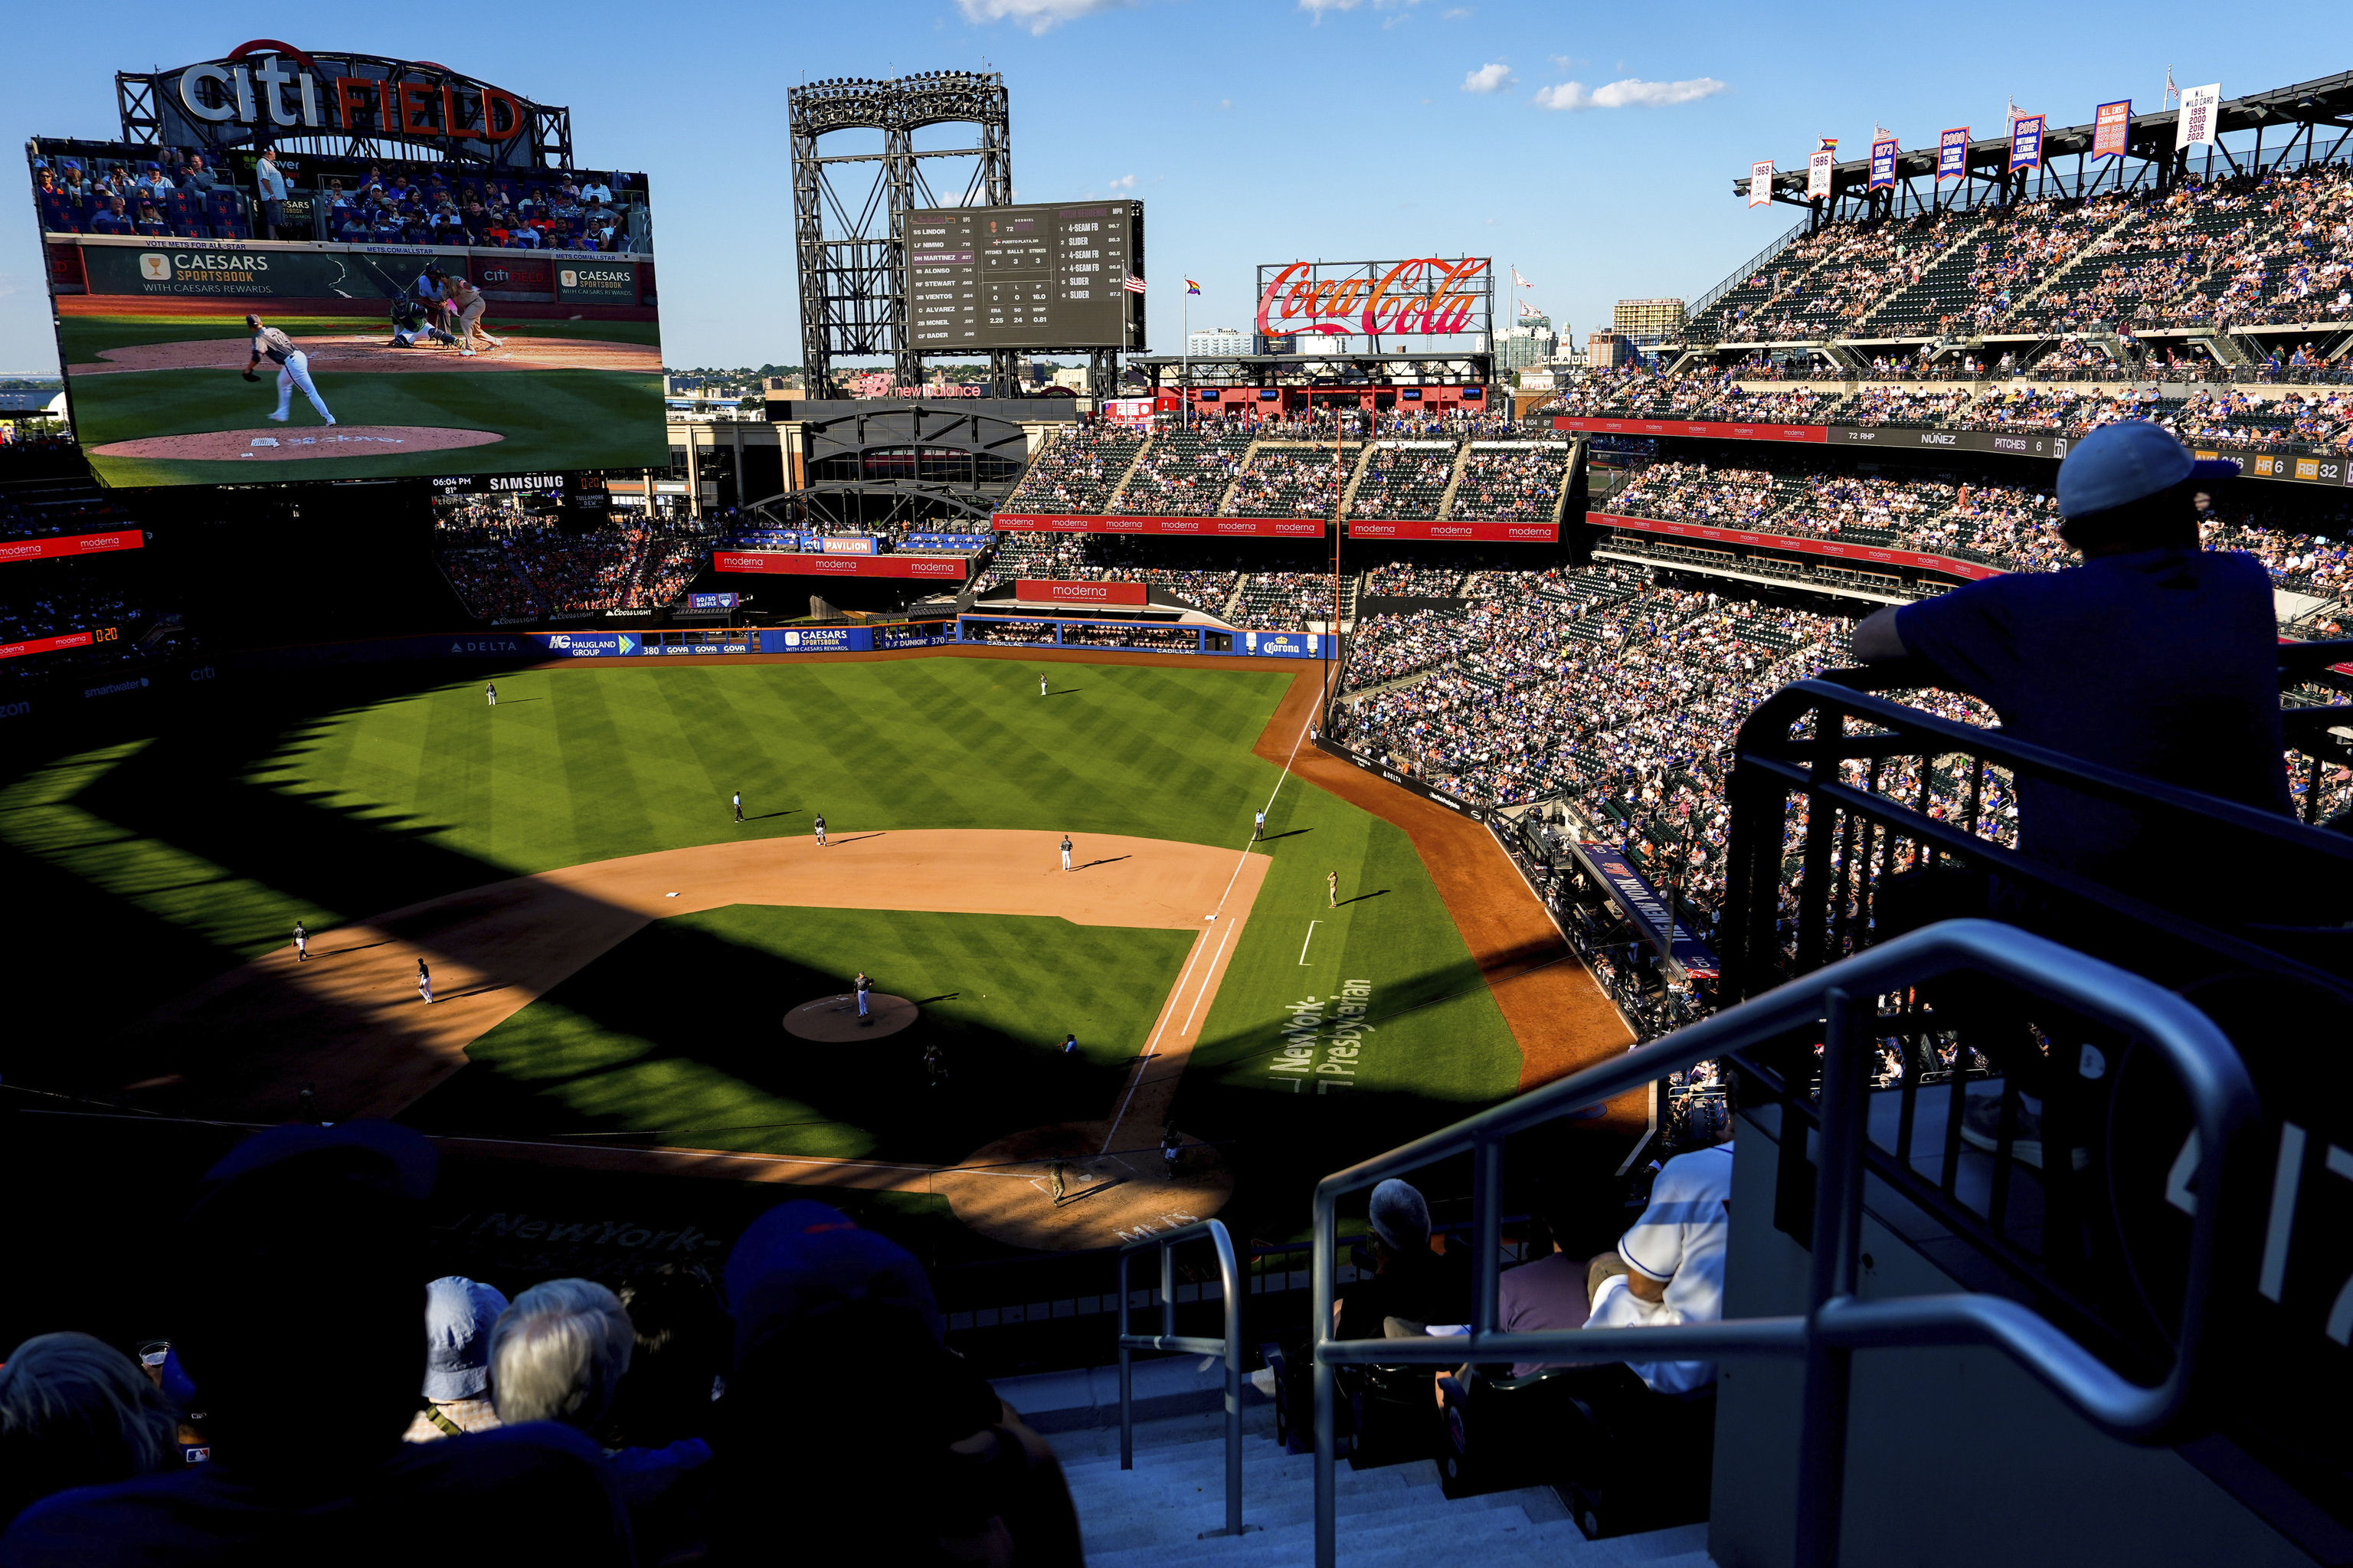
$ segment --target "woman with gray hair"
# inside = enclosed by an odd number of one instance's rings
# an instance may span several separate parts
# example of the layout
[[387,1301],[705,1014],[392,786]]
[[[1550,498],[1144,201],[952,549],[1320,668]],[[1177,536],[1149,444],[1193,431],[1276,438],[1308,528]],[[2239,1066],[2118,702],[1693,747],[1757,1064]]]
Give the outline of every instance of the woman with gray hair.
[[[591,1280],[566,1278],[544,1282],[518,1295],[490,1332],[490,1379],[499,1418],[506,1425],[551,1420],[593,1436],[631,1362],[635,1336],[628,1312],[614,1291]],[[704,1499],[702,1471],[712,1457],[708,1443],[690,1437],[659,1449],[626,1447],[607,1452],[605,1478],[628,1510],[641,1562],[660,1562],[670,1549],[698,1538]]]
[[26,1340],[0,1366],[0,1530],[32,1502],[67,1489],[113,1482],[161,1469],[176,1456],[176,1415],[140,1366],[126,1355],[90,1335],[58,1331]]

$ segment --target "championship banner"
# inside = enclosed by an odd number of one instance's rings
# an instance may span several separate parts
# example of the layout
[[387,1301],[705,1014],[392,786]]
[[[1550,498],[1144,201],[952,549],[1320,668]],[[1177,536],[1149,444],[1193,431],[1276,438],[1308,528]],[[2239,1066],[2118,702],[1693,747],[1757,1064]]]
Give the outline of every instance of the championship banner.
[[1148,602],[1147,585],[1142,582],[1068,580],[1059,579],[1016,579],[1016,599],[1021,601],[1060,604],[1142,606]]
[[2047,117],[2040,115],[2021,115],[2011,122],[2009,169],[2012,172],[2041,168]]
[[45,637],[0,645],[0,659],[9,659],[49,652],[92,645],[94,640],[92,632],[85,631]]
[[1419,539],[1488,542],[1557,543],[1559,529],[1552,523],[1488,521],[1443,522],[1431,520],[1351,520],[1348,524],[1348,537],[1369,539]]
[[1940,133],[1936,178],[1939,184],[1947,179],[1963,178],[1967,176],[1968,149],[1970,139],[1968,127],[1948,128]]
[[0,564],[54,557],[71,556],[143,547],[143,531],[135,530],[32,539],[0,541]]
[[2176,151],[2179,151],[2197,144],[2214,145],[2218,132],[2221,90],[2219,83],[2182,90],[2177,127]]
[[2125,155],[2127,152],[2131,110],[2130,100],[2097,105],[2095,111],[2092,157],[2098,158]]
[[1872,143],[1870,171],[1867,189],[1873,191],[1883,188],[1893,188],[1896,182],[1896,167],[1898,146],[1896,139],[1891,136],[1876,140]]
[[1033,531],[1236,537],[1324,537],[1327,524],[1320,518],[1244,518],[1198,516],[1151,516],[1086,514],[997,514],[992,519],[997,531]]
[[[1680,920],[1674,920],[1670,933],[1671,910],[1666,900],[1659,895],[1617,845],[1581,841],[1576,845],[1578,855],[1651,947],[1672,959],[1692,978],[1716,979],[1720,971],[1716,956]],[[1689,906],[1679,903],[1673,914],[1680,914]]]
[[765,552],[733,552],[723,550],[712,553],[713,569],[722,572],[808,575],[965,579],[968,563],[965,557],[874,556]]
[[1810,155],[1809,161],[1808,194],[1810,200],[1828,199],[1831,193],[1832,175],[1836,155],[1832,148],[1827,147]]
[[1770,160],[1752,163],[1747,205],[1752,207],[1770,204],[1774,167]]

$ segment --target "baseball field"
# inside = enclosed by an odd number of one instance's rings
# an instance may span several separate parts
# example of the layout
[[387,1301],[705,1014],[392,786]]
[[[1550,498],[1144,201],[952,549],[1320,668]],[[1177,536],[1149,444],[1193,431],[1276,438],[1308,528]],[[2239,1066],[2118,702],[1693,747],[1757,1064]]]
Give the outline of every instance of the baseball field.
[[248,356],[243,305],[224,301],[215,312],[63,314],[58,330],[77,428],[95,469],[108,484],[130,486],[246,482],[340,479],[482,471],[530,472],[595,467],[659,467],[667,463],[657,322],[503,321],[493,308],[484,325],[505,344],[468,355],[428,340],[408,348],[392,347],[388,323],[364,317],[262,313],[264,321],[292,337],[336,423],[330,429],[298,387],[286,422],[271,421],[278,397],[275,366],[264,361],[258,384],[241,379]]
[[[479,683],[255,690],[196,725],[20,765],[0,778],[0,838],[26,971],[74,996],[73,1049],[20,1038],[7,1074],[159,1112],[250,1122],[289,1118],[307,1085],[329,1118],[381,1114],[544,1162],[864,1189],[1022,1246],[1095,1245],[1142,1224],[1223,1211],[1280,1234],[1298,1228],[1314,1178],[1624,1044],[1616,1014],[1550,941],[1539,910],[1481,830],[1297,746],[1313,708],[1313,673],[1181,663],[883,655],[800,662],[586,663],[500,673],[495,708]],[[862,970],[886,1015],[861,1026],[849,1000]],[[1172,1125],[1183,1148],[1172,1180],[1160,1144]],[[297,919],[311,933],[307,962],[289,944]]]

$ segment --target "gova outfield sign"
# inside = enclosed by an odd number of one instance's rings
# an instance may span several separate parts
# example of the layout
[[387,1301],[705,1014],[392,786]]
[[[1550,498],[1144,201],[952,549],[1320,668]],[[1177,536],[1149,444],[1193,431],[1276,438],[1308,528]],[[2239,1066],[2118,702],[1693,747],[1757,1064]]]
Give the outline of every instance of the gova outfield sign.
[[1303,332],[1324,335],[1451,335],[1488,333],[1492,321],[1491,260],[1424,257],[1395,261],[1261,265],[1256,327],[1261,335],[1282,336]]

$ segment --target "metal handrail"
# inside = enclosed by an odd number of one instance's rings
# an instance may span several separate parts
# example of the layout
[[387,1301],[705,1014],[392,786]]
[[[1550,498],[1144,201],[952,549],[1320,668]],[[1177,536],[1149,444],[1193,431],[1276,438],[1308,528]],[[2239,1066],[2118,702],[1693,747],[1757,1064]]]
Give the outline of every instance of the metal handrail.
[[[1121,1470],[1133,1469],[1133,1393],[1132,1351],[1139,1349],[1193,1354],[1222,1354],[1225,1361],[1225,1527],[1210,1535],[1242,1535],[1241,1296],[1233,1245],[1222,1222],[1213,1219],[1160,1233],[1118,1249],[1118,1328]],[[1225,1308],[1225,1333],[1223,1340],[1175,1334],[1174,1245],[1206,1237],[1216,1249]],[[1161,1334],[1146,1336],[1130,1333],[1128,1266],[1132,1255],[1156,1249],[1160,1262]]]
[[[1341,1364],[1591,1361],[1598,1355],[1651,1361],[1775,1356],[1801,1358],[1805,1372],[1796,1562],[1806,1565],[1835,1563],[1844,1467],[1849,1362],[1856,1349],[1978,1343],[2003,1351],[2088,1420],[2116,1437],[2146,1445],[2177,1440],[2189,1431],[2210,1372],[2207,1340],[2222,1271],[2221,1227],[2245,1186],[2259,1106],[2244,1065],[2219,1028],[2188,1002],[2150,981],[2028,932],[1984,920],[1954,920],[1926,928],[1820,969],[1705,1021],[1322,1180],[1314,1197],[1315,1536],[1316,1568],[1335,1568],[1335,1369]],[[2118,1374],[2038,1313],[2006,1298],[1961,1292],[1865,1303],[1855,1299],[1867,1129],[1866,1052],[1857,1034],[1873,998],[1963,969],[1989,974],[2142,1041],[2174,1071],[2190,1107],[2201,1150],[2215,1151],[2200,1171],[2174,1365],[2160,1383],[2145,1386]],[[1810,1304],[1804,1314],[1679,1326],[1497,1333],[1503,1141],[1510,1135],[1614,1097],[1704,1060],[1754,1047],[1820,1022],[1825,1025]],[[1468,1337],[1343,1341],[1333,1337],[1339,1197],[1466,1151],[1472,1156],[1475,1287]]]

